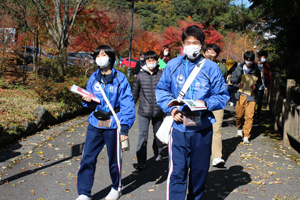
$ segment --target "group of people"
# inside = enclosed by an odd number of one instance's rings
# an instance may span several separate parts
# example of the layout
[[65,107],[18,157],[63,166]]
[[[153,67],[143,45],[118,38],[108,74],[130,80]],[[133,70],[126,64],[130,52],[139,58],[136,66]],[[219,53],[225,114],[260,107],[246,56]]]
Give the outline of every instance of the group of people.
[[[164,45],[161,50],[160,54],[157,59],[158,63],[158,64],[159,69],[163,70],[168,62],[171,60],[171,56],[170,47],[169,49],[168,45]],[[144,59],[145,52],[141,52],[139,55],[139,59],[135,67],[134,72],[134,79],[140,71],[143,71],[142,68],[145,64],[145,57]],[[162,64],[164,65],[160,64],[159,66],[159,63],[164,63]]]
[[[224,112],[225,107],[230,98],[225,80],[229,78],[234,89],[242,87],[241,74],[249,73],[260,77],[258,66],[253,63],[254,59],[251,52],[245,52],[245,60],[232,71],[228,70],[228,65],[216,61],[221,49],[215,44],[204,46],[205,34],[199,26],[193,25],[186,28],[181,35],[184,55],[171,59],[169,47],[164,46],[159,56],[154,50],[140,54],[140,61],[136,68],[135,79],[131,88],[125,75],[114,68],[115,54],[113,49],[106,45],[100,45],[95,51],[93,55],[98,70],[92,74],[88,81],[86,89],[94,94],[99,99],[100,103],[93,102],[90,96],[81,97],[85,108],[96,104],[95,109],[88,118],[89,125],[87,129],[87,134],[77,178],[78,200],[90,200],[94,178],[97,156],[106,144],[109,161],[109,169],[112,182],[110,191],[105,200],[117,200],[122,194],[121,172],[122,160],[122,148],[121,143],[128,140],[128,132],[135,120],[135,103],[139,101],[138,115],[139,127],[139,135],[136,153],[138,162],[135,168],[142,171],[146,166],[149,125],[151,120],[154,134],[153,149],[155,160],[159,162],[164,144],[157,138],[155,134],[163,122],[165,116],[170,115],[174,120],[169,136],[168,150],[169,154],[169,167],[166,196],[166,200],[201,199],[205,186],[205,181],[208,173],[211,157],[213,166],[217,166],[226,162],[222,158],[222,138],[221,131]],[[253,104],[252,96],[247,96],[237,92],[237,131],[239,135],[244,133],[244,138],[249,136],[250,131],[249,127]],[[179,106],[168,106],[169,102],[179,97],[203,103],[207,109],[199,111],[191,111],[187,105]],[[182,91],[188,78],[196,67],[202,67],[184,94]],[[254,86],[250,86],[254,91],[261,88],[261,77]],[[160,59],[166,63],[164,70],[160,70],[158,64]],[[241,131],[243,127],[241,117],[245,113],[244,131]],[[191,120],[195,123],[185,123]],[[200,54],[203,49],[204,55]]]

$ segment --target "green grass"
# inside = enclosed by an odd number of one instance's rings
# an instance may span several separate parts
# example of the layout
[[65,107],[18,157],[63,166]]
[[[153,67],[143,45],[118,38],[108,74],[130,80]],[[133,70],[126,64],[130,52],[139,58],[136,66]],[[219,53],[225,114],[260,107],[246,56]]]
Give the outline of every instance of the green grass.
[[[14,89],[0,89],[0,126],[6,127],[14,125],[23,125],[27,121],[31,121],[35,120],[34,110],[40,105],[38,102],[38,98],[35,92],[31,89],[24,89],[23,87],[19,87]],[[47,102],[42,105],[54,116],[63,109],[63,104],[56,102]]]

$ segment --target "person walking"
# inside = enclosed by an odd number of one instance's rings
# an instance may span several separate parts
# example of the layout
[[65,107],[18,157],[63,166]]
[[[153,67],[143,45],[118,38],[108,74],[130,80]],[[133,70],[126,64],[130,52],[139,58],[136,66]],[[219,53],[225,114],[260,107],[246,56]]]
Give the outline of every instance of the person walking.
[[[222,158],[222,134],[221,132],[224,114],[224,109],[218,109],[220,110],[216,110],[212,111],[217,122],[213,124],[213,128],[212,147],[212,155],[211,153],[212,165],[215,167],[223,167],[225,163],[225,162]],[[203,50],[205,58],[206,58],[218,64],[219,67],[222,73],[223,74],[225,87],[226,87],[226,84],[225,79],[227,76],[227,69],[225,65],[221,63],[217,63],[217,57],[218,57],[221,50],[220,49],[218,45],[214,44],[209,44]]]
[[237,137],[243,137],[243,143],[248,144],[250,137],[250,133],[252,128],[254,112],[255,112],[255,106],[256,102],[255,101],[257,93],[257,89],[261,86],[261,79],[260,72],[256,64],[254,63],[255,55],[253,51],[248,51],[244,53],[244,61],[240,63],[232,73],[231,81],[234,87],[238,89],[243,88],[244,84],[241,83],[242,75],[250,74],[258,78],[255,85],[251,85],[250,87],[252,91],[252,95],[246,95],[248,94],[241,93],[237,89],[236,96],[237,101],[236,104],[236,115]]
[[143,52],[141,52],[139,56],[139,61],[138,61],[134,70],[134,79],[136,77],[139,72],[140,72],[142,67],[145,65],[144,56],[145,53]]
[[[167,181],[167,188],[166,199],[178,200],[185,199],[188,185],[187,200],[193,199],[197,200],[202,197],[204,189],[210,161],[212,137],[212,124],[216,122],[211,111],[224,109],[229,98],[224,79],[220,69],[217,64],[209,60],[206,60],[201,70],[197,75],[183,98],[201,102],[207,107],[207,110],[197,111],[191,111],[186,104],[180,107],[174,106],[168,107],[169,102],[178,96],[182,88],[192,71],[198,63],[204,59],[201,53],[201,48],[204,44],[205,34],[199,26],[193,25],[186,28],[183,32],[181,37],[185,55],[170,60],[167,65],[155,90],[158,105],[160,106],[164,113],[172,115],[174,121],[169,139],[169,171]],[[193,118],[196,120],[193,127],[188,125]],[[186,125],[182,124],[185,118]]]
[[254,117],[254,121],[257,122],[261,121],[260,120],[260,115],[261,111],[264,92],[267,91],[270,85],[271,79],[271,71],[270,66],[266,61],[268,54],[266,51],[263,51],[259,52],[258,68],[259,68],[261,76],[262,84],[258,90],[257,97],[257,105],[256,116]]
[[168,63],[171,59],[170,52],[171,54],[170,49],[168,46],[169,45],[164,45],[161,50],[159,57],[159,59],[161,59],[166,63]]
[[228,60],[225,65],[227,67],[228,71],[228,75],[226,79],[227,79],[227,86],[230,97],[230,101],[229,105],[232,106],[236,105],[235,104],[236,98],[235,100],[235,95],[236,89],[231,82],[232,73],[235,69],[237,66],[237,62],[233,61],[232,59],[228,59]]
[[163,111],[161,109],[157,104],[155,93],[155,88],[157,84],[161,77],[162,71],[158,69],[158,55],[153,51],[149,51],[145,53],[145,59],[146,65],[142,67],[142,71],[138,74],[133,84],[132,91],[135,104],[139,100],[138,119],[139,117],[139,135],[136,154],[138,163],[135,167],[136,169],[140,170],[144,169],[147,159],[147,147],[149,127],[150,119],[152,122],[154,137],[152,146],[156,162],[161,159],[161,154],[163,147],[162,142],[156,137],[156,133],[162,123],[164,115]]
[[[98,67],[98,70],[92,74],[87,83],[86,90],[94,94],[100,101],[100,103],[96,103],[92,101],[90,96],[82,96],[82,103],[85,108],[96,104],[95,111],[92,112],[88,118],[89,123],[81,161],[77,177],[77,188],[79,197],[75,200],[91,200],[91,190],[93,185],[97,159],[98,155],[106,144],[109,161],[109,170],[112,182],[110,193],[106,196],[105,200],[116,200],[121,196],[122,192],[121,176],[122,154],[120,143],[128,139],[128,131],[131,127],[135,119],[135,113],[134,102],[130,86],[125,75],[112,67],[115,60],[115,52],[110,46],[104,45],[100,45],[96,49],[93,55],[95,63]],[[101,92],[100,87],[102,87],[120,122],[121,126],[121,132],[117,132],[117,125],[116,120],[112,115],[108,106]]]

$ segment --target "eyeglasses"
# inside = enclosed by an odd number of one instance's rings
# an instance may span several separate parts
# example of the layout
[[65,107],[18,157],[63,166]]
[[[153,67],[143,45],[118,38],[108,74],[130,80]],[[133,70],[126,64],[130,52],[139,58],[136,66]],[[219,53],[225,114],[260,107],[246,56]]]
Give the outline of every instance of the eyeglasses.
[[187,45],[201,45],[200,41],[195,41],[189,42],[191,41],[185,41],[184,44]]

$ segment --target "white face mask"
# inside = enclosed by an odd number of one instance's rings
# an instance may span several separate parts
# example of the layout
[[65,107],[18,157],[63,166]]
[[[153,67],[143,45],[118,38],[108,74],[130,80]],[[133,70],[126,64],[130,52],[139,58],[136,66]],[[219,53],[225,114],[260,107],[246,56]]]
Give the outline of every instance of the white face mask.
[[187,46],[184,46],[184,51],[182,51],[186,54],[188,58],[193,60],[194,59],[199,56],[201,48],[201,46],[195,45],[191,45]]
[[261,58],[261,62],[264,62],[262,63],[266,62],[266,59],[265,58]]
[[110,62],[109,61],[109,57],[97,57],[95,61],[97,65],[101,68],[105,68],[105,67],[109,66]]
[[165,56],[169,55],[169,51],[164,51],[164,56]]
[[150,64],[146,64],[147,68],[151,70],[155,69],[157,65],[157,61],[156,63]]
[[143,59],[145,58],[140,58],[141,61],[145,60]]
[[247,66],[247,67],[251,67],[253,63],[253,61],[245,61],[245,62]]

